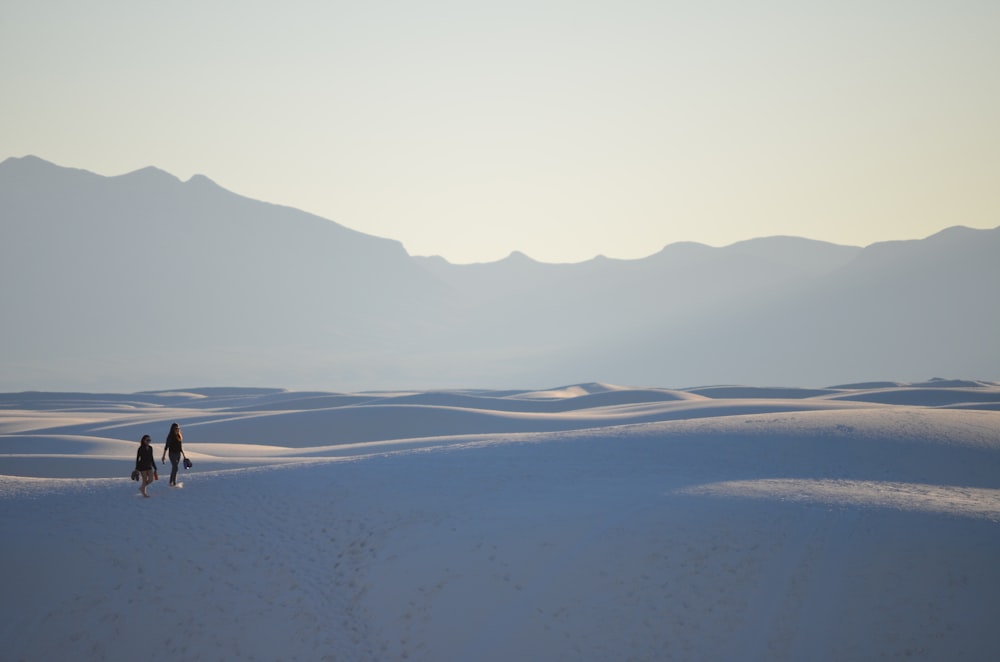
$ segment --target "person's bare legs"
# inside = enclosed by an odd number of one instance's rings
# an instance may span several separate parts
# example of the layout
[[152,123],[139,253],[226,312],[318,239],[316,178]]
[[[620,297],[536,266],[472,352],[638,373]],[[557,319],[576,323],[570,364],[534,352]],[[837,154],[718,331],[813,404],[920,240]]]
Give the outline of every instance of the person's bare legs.
[[153,472],[150,470],[141,472],[142,479],[142,483],[140,487],[140,491],[144,497],[149,497],[146,491],[147,486],[153,482]]

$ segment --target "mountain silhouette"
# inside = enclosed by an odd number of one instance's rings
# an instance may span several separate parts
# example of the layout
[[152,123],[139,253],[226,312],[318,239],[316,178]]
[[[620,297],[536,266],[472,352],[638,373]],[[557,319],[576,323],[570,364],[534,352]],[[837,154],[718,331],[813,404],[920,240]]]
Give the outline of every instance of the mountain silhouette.
[[371,236],[296,209],[250,199],[225,190],[201,174],[184,181],[151,166],[116,178],[58,166],[32,156],[0,162],[0,311],[0,390],[69,388],[87,390],[203,385],[268,385],[360,389],[463,387],[527,387],[592,381],[677,387],[715,383],[822,385],[880,380],[914,381],[937,375],[990,379],[1000,376],[1000,312],[995,293],[1000,280],[1000,231],[953,227],[922,240],[877,243],[862,249],[793,237],[758,238],[719,248],[688,242],[672,244],[641,260],[598,258],[575,264],[545,264],[517,252],[498,262],[456,266],[439,257],[412,257],[398,241]]

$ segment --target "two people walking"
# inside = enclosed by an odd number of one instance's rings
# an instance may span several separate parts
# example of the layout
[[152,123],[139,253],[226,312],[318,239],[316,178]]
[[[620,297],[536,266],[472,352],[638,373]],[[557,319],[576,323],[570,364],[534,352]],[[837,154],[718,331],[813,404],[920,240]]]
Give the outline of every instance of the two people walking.
[[[157,466],[155,462],[150,435],[143,435],[137,452],[136,463],[136,468],[141,478],[140,492],[144,497],[148,497],[147,488],[154,480],[158,479]],[[168,434],[161,460],[161,464],[165,463],[165,459],[169,451],[172,468],[170,478],[170,486],[175,488],[179,462],[183,456],[186,466],[190,466],[182,446],[183,436],[179,424],[173,423]]]

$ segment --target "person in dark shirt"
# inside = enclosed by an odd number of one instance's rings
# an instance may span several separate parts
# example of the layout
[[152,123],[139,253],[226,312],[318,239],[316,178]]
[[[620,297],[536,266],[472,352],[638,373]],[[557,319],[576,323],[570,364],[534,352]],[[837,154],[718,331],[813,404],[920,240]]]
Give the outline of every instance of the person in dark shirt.
[[149,497],[147,491],[147,486],[153,482],[156,476],[157,470],[154,458],[153,449],[151,445],[151,439],[149,435],[143,435],[137,452],[136,465],[136,470],[140,471],[141,479],[140,491],[143,497]]
[[182,456],[187,459],[182,446],[183,436],[180,427],[178,423],[173,423],[167,436],[163,453],[161,459],[161,463],[165,463],[168,451],[171,463],[170,486],[176,488],[176,478],[180,461]]

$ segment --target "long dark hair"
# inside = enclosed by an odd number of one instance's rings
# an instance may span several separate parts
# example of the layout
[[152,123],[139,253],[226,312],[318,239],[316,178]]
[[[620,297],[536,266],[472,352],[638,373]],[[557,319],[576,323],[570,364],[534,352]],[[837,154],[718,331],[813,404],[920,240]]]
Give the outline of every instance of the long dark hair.
[[183,438],[179,423],[173,423],[168,434],[168,440],[172,439],[176,439],[182,442]]

